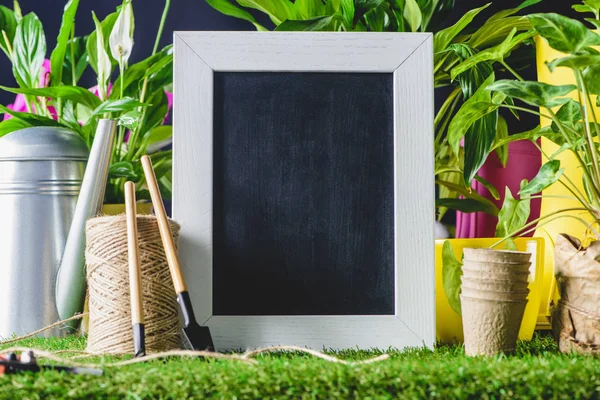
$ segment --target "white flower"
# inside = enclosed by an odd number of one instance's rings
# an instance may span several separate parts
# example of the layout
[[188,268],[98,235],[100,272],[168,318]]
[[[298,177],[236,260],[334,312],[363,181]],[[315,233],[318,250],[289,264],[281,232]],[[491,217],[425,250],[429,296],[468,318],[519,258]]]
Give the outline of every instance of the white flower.
[[108,53],[106,52],[104,39],[101,25],[93,11],[92,14],[96,28],[97,40],[96,44],[97,50],[97,63],[98,85],[99,97],[104,101],[107,97],[107,83],[112,70],[112,65]]
[[112,57],[121,64],[126,65],[131,54],[133,43],[134,19],[132,4],[131,0],[125,0],[122,6],[117,19],[110,35],[109,41]]

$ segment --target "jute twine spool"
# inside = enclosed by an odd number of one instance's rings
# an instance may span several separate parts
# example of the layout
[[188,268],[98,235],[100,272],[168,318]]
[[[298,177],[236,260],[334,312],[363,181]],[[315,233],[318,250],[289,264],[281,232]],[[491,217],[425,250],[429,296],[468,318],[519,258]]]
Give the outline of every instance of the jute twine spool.
[[[132,330],[129,281],[126,218],[124,214],[116,216],[106,216],[90,219],[86,227],[86,260],[89,297],[89,326],[87,352],[101,354],[130,354],[134,351]],[[137,217],[142,283],[143,309],[145,319],[146,351],[150,353],[180,348],[180,330],[176,297],[160,235],[156,218],[149,215],[141,215]],[[171,228],[176,244],[178,239],[179,226],[175,221],[170,221]]]

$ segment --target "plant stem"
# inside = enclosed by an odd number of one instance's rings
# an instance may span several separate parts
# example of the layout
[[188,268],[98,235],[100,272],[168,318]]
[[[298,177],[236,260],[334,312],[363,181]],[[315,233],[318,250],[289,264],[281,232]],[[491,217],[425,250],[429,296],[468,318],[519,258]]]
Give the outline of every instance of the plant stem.
[[[141,112],[142,114],[138,126],[131,133],[129,140],[127,153],[125,159],[130,161],[134,154],[134,150],[137,140],[137,139],[146,116],[146,107],[142,107]],[[165,23],[170,7],[171,0],[165,0],[165,4],[157,33],[153,50],[151,56],[155,55],[157,51],[164,28]],[[140,102],[144,104],[148,85],[148,76],[145,75],[140,96]]]
[[77,75],[75,57],[75,47],[74,49],[75,43],[75,29],[74,25],[71,34],[70,52],[71,54],[71,68],[72,85],[75,86],[77,85]]
[[577,70],[576,74],[580,89],[578,92],[580,105],[582,108],[583,114],[584,131],[585,131],[592,162],[592,166],[595,176],[594,186],[596,187],[596,191],[599,191],[600,185],[600,172],[598,162],[597,151],[593,142],[593,138],[589,126],[590,123],[589,112],[587,101],[588,94],[582,76],[581,71]]
[[520,81],[524,81],[524,79],[512,68],[503,60],[501,60],[500,63],[510,72]]

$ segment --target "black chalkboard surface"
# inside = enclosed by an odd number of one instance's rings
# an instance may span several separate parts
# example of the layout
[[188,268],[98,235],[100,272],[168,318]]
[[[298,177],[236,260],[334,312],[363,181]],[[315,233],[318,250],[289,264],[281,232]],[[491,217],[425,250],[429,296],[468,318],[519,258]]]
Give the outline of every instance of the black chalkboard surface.
[[394,315],[394,262],[393,77],[390,73],[234,72],[214,72],[213,280],[213,315]]

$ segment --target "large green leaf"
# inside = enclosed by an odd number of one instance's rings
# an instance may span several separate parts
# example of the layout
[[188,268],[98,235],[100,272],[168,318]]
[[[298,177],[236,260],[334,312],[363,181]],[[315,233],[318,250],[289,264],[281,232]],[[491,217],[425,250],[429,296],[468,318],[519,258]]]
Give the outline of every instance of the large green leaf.
[[454,38],[464,30],[480,12],[491,5],[491,2],[481,7],[471,10],[466,13],[460,18],[458,22],[451,26],[438,32],[434,36],[434,53],[440,52],[446,48],[454,39]]
[[508,9],[503,10],[498,12],[488,19],[487,23],[493,22],[499,20],[501,20],[505,18],[513,15],[517,13],[523,9],[539,3],[544,0],[526,0],[518,6],[514,8]]
[[532,195],[540,192],[548,187],[558,181],[564,172],[564,168],[560,169],[560,160],[551,160],[542,166],[536,176],[525,186],[519,192],[520,196],[528,195]]
[[[514,198],[509,188],[506,187],[504,202],[501,210],[498,215],[498,223],[496,231],[496,237],[506,237],[513,235],[524,227],[530,215],[530,199],[528,195],[522,195],[520,199],[518,200]],[[521,185],[522,188],[526,187],[527,183],[525,180]]]
[[10,133],[24,128],[30,127],[33,125],[25,121],[20,119],[14,118],[13,118],[0,122],[0,137]]
[[145,111],[145,117],[141,124],[140,134],[145,135],[158,125],[162,124],[168,112],[168,101],[163,89],[160,89],[151,94],[147,102],[151,104]]
[[354,23],[361,19],[365,14],[371,10],[376,8],[383,4],[385,0],[354,0]]
[[500,200],[499,192],[498,191],[493,185],[493,184],[482,177],[478,175],[474,177],[474,179],[487,189],[490,194],[496,200]]
[[64,99],[73,101],[74,103],[81,104],[87,107],[91,110],[93,110],[101,105],[101,100],[88,90],[84,88],[72,86],[66,86],[43,88],[11,88],[0,86],[0,89],[17,94],[22,94],[34,96],[45,97],[55,99]]
[[127,97],[123,97],[125,98],[114,100],[106,100],[91,113],[90,119],[101,115],[106,113],[117,112],[127,112],[139,107],[144,107],[149,105],[140,102],[136,99]]
[[548,68],[552,71],[557,67],[567,67],[573,69],[582,69],[589,66],[596,65],[600,64],[600,54],[584,54],[582,55],[571,55],[564,57],[555,59],[547,64]]
[[266,31],[267,29],[257,22],[255,18],[250,13],[243,9],[233,4],[227,0],[206,0],[207,3],[212,7],[223,14],[240,19],[245,20],[253,24],[258,31]]
[[600,64],[592,65],[584,69],[582,74],[584,83],[589,93],[597,95],[600,95]]
[[108,177],[111,178],[124,178],[132,180],[136,180],[139,179],[139,175],[136,172],[134,166],[131,162],[127,161],[120,161],[114,163],[110,165]]
[[465,213],[484,212],[491,215],[489,207],[484,204],[473,199],[442,198],[436,200],[436,207],[443,207],[451,209]]
[[486,90],[499,92],[511,97],[516,98],[536,107],[543,107],[550,108],[564,104],[569,101],[569,98],[564,97],[577,88],[575,85],[569,85],[555,86],[540,82],[504,80],[499,80],[488,86]]
[[[448,181],[436,180],[436,184],[442,187],[446,187],[454,192],[458,193],[465,198],[460,200],[472,200],[472,202],[465,202],[464,205],[459,205],[463,208],[477,203],[475,211],[481,211],[494,216],[498,215],[499,210],[492,201],[480,195],[475,191],[464,186],[464,183],[456,184]],[[449,208],[458,209],[453,207],[461,202],[453,202]],[[446,204],[450,199],[445,199]],[[467,212],[474,212],[472,211],[464,211]]]
[[[481,85],[471,98],[467,99],[460,109],[457,112],[451,122],[448,129],[448,141],[455,154],[458,154],[460,143],[462,139],[475,122],[487,115],[497,110],[498,106],[491,102],[491,92],[486,89],[494,81],[494,74],[491,74]],[[495,124],[494,131],[495,133]]]
[[343,18],[341,14],[338,13],[331,16],[325,16],[303,20],[287,20],[274,29],[277,31],[334,31],[335,27],[334,25],[336,21],[343,22]]
[[[97,34],[96,30],[89,35],[87,40],[86,47],[88,55],[88,60],[89,64],[97,74],[98,72],[98,59],[97,38]],[[108,15],[101,23],[101,28],[104,38],[109,38],[110,34],[117,19],[119,14],[117,11]],[[111,53],[109,46],[109,40],[105,40],[104,46],[107,53],[113,65],[116,65],[116,60],[113,59]]]
[[496,153],[503,166],[505,168],[508,160],[508,143],[504,144],[496,145],[500,142],[506,140],[509,136],[508,130],[508,126],[506,121],[502,116],[498,116],[497,130],[496,135],[494,142],[493,148],[495,148]]
[[411,28],[412,32],[417,32],[422,22],[422,14],[418,4],[417,4],[416,0],[405,0],[405,5],[403,15],[406,20]]
[[53,119],[49,118],[39,115],[31,113],[13,111],[7,107],[0,105],[0,113],[10,114],[15,118],[20,120],[33,126],[53,126],[62,127],[63,125]]
[[76,37],[70,40],[69,39],[68,47],[63,66],[63,84],[75,86],[82,76],[88,65],[88,56],[86,46],[87,37]]
[[554,13],[545,13],[543,14],[532,14],[528,16],[529,20],[536,31],[539,35],[546,39],[549,45],[556,50],[566,53],[575,53],[589,46],[600,45],[600,35],[592,31],[579,21]]
[[66,4],[64,8],[61,26],[58,34],[56,46],[51,55],[51,86],[58,86],[63,84],[63,70],[64,62],[70,39],[75,27],[75,18],[77,10],[79,4],[79,0],[69,0]]
[[516,35],[518,29],[514,28],[502,43],[498,45],[482,51],[474,55],[463,62],[456,67],[452,69],[451,74],[452,79],[456,79],[456,76],[472,68],[476,65],[482,62],[489,61],[500,62],[510,55],[511,52],[514,48],[533,36],[533,32],[527,32]]
[[256,9],[268,15],[273,23],[277,25],[288,19],[294,20],[298,18],[293,3],[288,0],[236,0],[241,6]]
[[464,138],[464,174],[465,184],[470,185],[473,179],[488,157],[492,148],[496,137],[498,117],[498,110],[496,109],[489,113],[474,121],[467,131]]
[[[561,124],[568,127],[575,129],[576,125],[582,118],[581,111],[581,107],[579,103],[571,99],[568,100],[556,113],[556,117]],[[554,120],[551,125],[551,129],[555,132],[559,133],[559,128],[556,122]]]
[[[13,43],[17,27],[17,21],[14,12],[8,8],[4,6],[0,5],[0,31],[4,31],[11,45]],[[3,35],[0,35],[0,46],[7,56],[10,57],[9,47]]]
[[298,18],[301,19],[311,19],[317,17],[326,15],[326,8],[324,2],[321,0],[295,0],[294,5]]
[[344,19],[344,25],[346,30],[351,30],[354,26],[355,5],[353,0],[340,0],[341,11]]
[[34,13],[30,13],[22,18],[17,27],[13,47],[13,72],[16,79],[20,86],[32,88],[36,87],[46,53],[46,42],[41,21]]
[[460,298],[461,288],[462,264],[456,258],[451,244],[449,241],[445,241],[442,248],[442,281],[446,297],[451,307],[458,315],[462,315]]

